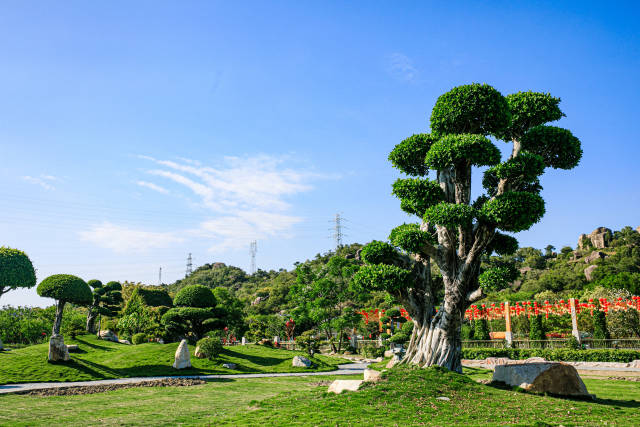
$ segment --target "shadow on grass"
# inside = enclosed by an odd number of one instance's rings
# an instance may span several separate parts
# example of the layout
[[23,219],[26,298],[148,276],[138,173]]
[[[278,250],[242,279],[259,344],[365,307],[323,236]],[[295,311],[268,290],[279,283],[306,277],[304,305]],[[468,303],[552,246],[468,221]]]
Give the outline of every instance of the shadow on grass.
[[[223,354],[238,359],[242,359],[257,365],[264,366],[274,366],[280,364],[287,359],[272,357],[268,357],[250,354],[245,354],[237,352],[231,349],[226,348],[223,350]],[[238,364],[239,367],[243,365]]]
[[99,345],[88,341],[88,340],[84,339],[80,336],[77,336],[75,340],[77,342],[82,344],[94,349],[108,351],[114,351],[115,349],[116,348],[105,346]]

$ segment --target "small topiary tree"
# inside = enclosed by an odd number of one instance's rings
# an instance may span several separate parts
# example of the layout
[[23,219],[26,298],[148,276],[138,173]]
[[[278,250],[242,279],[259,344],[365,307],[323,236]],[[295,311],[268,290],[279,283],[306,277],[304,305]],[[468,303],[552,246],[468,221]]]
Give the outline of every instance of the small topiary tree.
[[[530,324],[529,335],[529,339],[533,341],[542,341],[546,340],[546,336],[544,328],[542,319],[542,315],[532,315],[529,319]],[[539,346],[543,346],[542,342]]]
[[594,311],[593,319],[594,329],[593,338],[599,340],[606,340],[610,339],[610,335],[608,330],[607,325],[606,317],[604,311],[599,309]]
[[132,336],[132,343],[135,345],[143,344],[143,343],[147,342],[147,335],[144,333],[137,333]]
[[162,316],[162,322],[169,331],[175,334],[185,336],[192,335],[193,339],[197,341],[207,332],[224,327],[224,321],[221,310],[216,309],[216,301],[215,297],[210,289],[201,285],[192,285],[182,288],[176,295],[173,302],[176,307],[169,310]]
[[303,350],[307,352],[310,357],[312,357],[319,350],[321,342],[317,336],[316,332],[312,330],[309,330],[304,332],[297,337],[295,341],[298,346]]
[[65,303],[71,303],[81,305],[89,305],[92,301],[92,293],[86,282],[77,276],[66,274],[57,274],[48,277],[41,282],[36,289],[39,296],[56,299],[56,314],[53,326],[52,336],[59,335]]
[[219,354],[223,351],[223,346],[221,341],[219,337],[205,337],[197,342],[197,348],[199,348],[199,352],[205,357],[211,360],[217,358]]
[[[517,248],[517,239],[499,231],[514,233],[527,230],[546,213],[539,178],[546,168],[571,169],[577,165],[582,154],[579,140],[568,130],[546,125],[565,116],[558,106],[560,99],[545,93],[520,92],[505,96],[487,84],[471,84],[454,88],[437,99],[431,114],[431,132],[414,135],[399,143],[388,156],[392,165],[411,177],[396,180],[392,193],[399,198],[401,210],[418,217],[419,222],[401,225],[390,232],[389,243],[373,242],[361,249],[361,257],[366,264],[354,275],[354,283],[366,291],[387,291],[408,310],[415,326],[405,357],[401,362],[425,367],[438,365],[461,373],[461,325],[465,311],[470,305],[484,297],[486,292],[505,285],[507,281],[489,273],[480,280],[482,258],[493,253],[512,254]],[[473,168],[488,167],[481,182],[486,192],[475,200],[471,198]],[[502,162],[500,151],[488,136],[512,144],[511,156]],[[436,264],[442,280],[432,278],[432,263]]]
[[23,252],[17,249],[8,248],[4,246],[0,248],[0,297],[4,294],[12,290],[19,288],[33,288],[36,284],[36,277],[34,268],[28,256]]

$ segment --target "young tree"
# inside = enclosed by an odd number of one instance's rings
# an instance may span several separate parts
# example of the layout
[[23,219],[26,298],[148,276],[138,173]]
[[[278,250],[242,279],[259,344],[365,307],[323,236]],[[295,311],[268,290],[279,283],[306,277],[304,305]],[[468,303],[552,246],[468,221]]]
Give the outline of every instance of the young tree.
[[37,286],[37,292],[40,296],[56,299],[56,315],[53,326],[52,336],[59,335],[63,314],[65,303],[72,303],[80,305],[89,305],[92,301],[92,294],[90,289],[86,282],[80,278],[76,276],[65,274],[58,274],[47,277]]
[[95,321],[99,314],[112,317],[116,315],[119,310],[120,305],[123,301],[121,292],[122,288],[120,282],[112,281],[104,285],[98,280],[94,279],[86,282],[93,290],[93,300],[92,304],[88,309],[86,327],[86,331],[90,333],[95,333]]
[[36,284],[36,277],[34,268],[28,256],[23,252],[19,250],[6,247],[0,247],[0,297],[9,291],[19,288],[33,288]]
[[[484,297],[484,290],[478,279],[482,256],[495,252],[499,254],[513,253],[517,248],[517,240],[498,231],[517,232],[527,229],[540,220],[545,211],[544,202],[539,193],[541,187],[538,178],[546,167],[570,169],[577,165],[582,153],[579,140],[567,130],[545,125],[564,116],[558,106],[560,99],[544,93],[520,92],[504,97],[494,88],[485,84],[472,84],[455,88],[439,97],[431,113],[431,134],[413,135],[396,146],[388,158],[395,167],[414,178],[398,179],[393,185],[393,194],[399,197],[403,211],[421,218],[421,223],[405,224],[393,229],[388,239],[392,243],[372,242],[363,249],[361,255],[366,264],[356,275],[356,281],[365,289],[386,290],[406,307],[415,325],[403,363],[425,366],[439,365],[458,372],[462,372],[460,328],[466,307]],[[486,193],[475,200],[471,200],[472,167],[489,166],[482,181]],[[490,134],[513,145],[510,157],[502,163],[499,149],[487,138]],[[444,298],[436,313],[436,297],[440,285],[431,276],[431,262],[436,264],[443,278]]]
[[220,312],[215,308],[217,302],[211,290],[205,286],[199,285],[191,285],[183,288],[177,293],[174,299],[174,304],[176,307],[169,310],[162,317],[162,323],[172,332],[183,336],[192,335],[196,341],[203,337],[205,333],[220,328],[224,327],[224,320],[221,319]]

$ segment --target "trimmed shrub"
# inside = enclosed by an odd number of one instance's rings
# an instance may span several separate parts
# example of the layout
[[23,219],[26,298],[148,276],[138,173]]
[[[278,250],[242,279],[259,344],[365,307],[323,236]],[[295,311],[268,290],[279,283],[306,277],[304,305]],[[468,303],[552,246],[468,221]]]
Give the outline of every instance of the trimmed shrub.
[[318,351],[321,343],[321,341],[316,335],[315,331],[311,330],[308,330],[299,335],[294,342],[311,356]]
[[413,331],[414,325],[414,323],[412,322],[404,322],[401,328],[402,333],[403,333],[410,337]]
[[610,339],[610,335],[607,326],[606,318],[604,311],[596,310],[593,315],[594,329],[593,338],[599,340]]
[[366,357],[369,358],[374,358],[381,357],[384,355],[384,351],[385,351],[383,347],[378,347],[374,345],[370,344],[367,345],[362,347],[361,350],[361,354]]
[[181,307],[187,307],[208,308],[216,306],[216,300],[211,289],[201,285],[191,285],[183,288],[176,294],[174,301],[174,305]]
[[474,340],[490,340],[489,330],[487,320],[484,318],[480,318],[475,320],[474,335]]
[[399,332],[395,334],[389,339],[390,342],[398,344],[403,344],[409,341],[410,337],[402,332]]
[[218,337],[205,337],[197,342],[197,346],[202,354],[208,359],[212,359],[216,358],[222,352],[223,348],[221,341]]
[[568,339],[566,345],[567,348],[570,349],[574,350],[578,350],[582,348],[580,344],[575,336],[571,335]]
[[162,306],[171,307],[173,303],[169,293],[164,289],[141,288],[136,289],[142,298],[144,304],[150,307],[158,307]]
[[640,359],[640,351],[636,350],[616,349],[588,350],[558,349],[522,349],[504,348],[500,349],[496,348],[462,348],[461,359],[468,359],[481,360],[490,357],[507,357],[514,360],[526,359],[532,357],[540,357],[550,361],[578,361],[601,362],[613,362],[628,363]]
[[529,320],[530,324],[530,329],[529,336],[530,340],[545,340],[546,338],[545,332],[542,321],[542,315],[535,316],[531,316]]
[[137,333],[132,336],[132,343],[135,345],[137,345],[145,343],[147,341],[147,337],[145,333]]

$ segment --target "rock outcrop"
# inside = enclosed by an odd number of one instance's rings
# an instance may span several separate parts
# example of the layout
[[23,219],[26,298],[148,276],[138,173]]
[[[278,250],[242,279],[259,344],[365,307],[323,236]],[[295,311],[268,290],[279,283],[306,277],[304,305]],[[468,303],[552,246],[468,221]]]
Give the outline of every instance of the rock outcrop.
[[590,265],[589,267],[585,268],[584,272],[586,280],[589,281],[593,280],[592,274],[595,269],[599,266],[595,265]]
[[292,366],[295,367],[300,367],[307,368],[311,366],[312,362],[307,358],[303,356],[295,356],[292,361]]
[[191,368],[190,355],[187,341],[183,339],[180,343],[176,351],[175,356],[175,360],[172,368],[179,369]]
[[584,258],[585,263],[590,264],[595,261],[599,259],[604,259],[606,256],[606,254],[602,252],[598,251],[593,251],[592,253]]
[[357,391],[360,386],[365,380],[335,380],[328,388],[328,393],[334,393],[339,394],[345,391]]
[[597,249],[600,249],[608,247],[612,237],[612,233],[611,229],[604,227],[599,227],[588,235],[583,234],[579,236],[578,243],[578,249],[585,249],[589,246],[592,246]]
[[492,381],[498,383],[503,383],[509,386],[517,386],[527,391],[538,393],[548,393],[556,395],[565,396],[587,398],[594,397],[589,394],[585,385],[577,371],[573,366],[567,364],[555,362],[538,362],[536,363],[517,363],[513,364],[497,365],[494,372]]
[[68,349],[64,342],[63,336],[57,334],[50,337],[49,347],[48,360],[50,362],[66,361],[70,360]]

